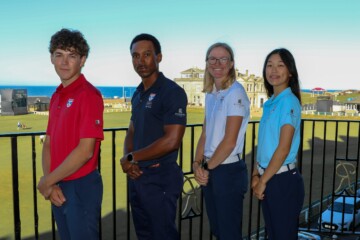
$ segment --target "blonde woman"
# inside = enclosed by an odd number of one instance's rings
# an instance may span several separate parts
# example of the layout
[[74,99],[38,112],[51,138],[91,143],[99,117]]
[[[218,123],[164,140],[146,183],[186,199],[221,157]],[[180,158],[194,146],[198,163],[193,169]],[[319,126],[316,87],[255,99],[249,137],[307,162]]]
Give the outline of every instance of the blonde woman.
[[244,137],[249,118],[249,101],[245,91],[241,84],[236,81],[233,51],[230,46],[224,43],[216,43],[208,48],[206,55],[206,67],[204,81],[204,92],[206,93],[205,106],[205,118],[202,133],[199,139],[196,151],[193,167],[196,181],[202,186],[208,216],[212,233],[218,239],[222,239],[229,240],[242,238],[242,222],[243,202],[244,194],[246,193],[248,184],[248,177],[246,165],[243,158],[241,159],[244,143]]

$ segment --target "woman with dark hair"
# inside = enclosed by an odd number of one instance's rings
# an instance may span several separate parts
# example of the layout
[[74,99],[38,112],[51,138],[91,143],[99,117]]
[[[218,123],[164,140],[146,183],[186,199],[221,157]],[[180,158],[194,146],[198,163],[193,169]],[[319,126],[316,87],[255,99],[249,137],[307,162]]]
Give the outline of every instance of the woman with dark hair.
[[222,240],[237,240],[242,239],[242,223],[243,199],[248,187],[248,176],[245,162],[242,158],[242,153],[244,146],[244,137],[249,119],[249,101],[246,93],[242,85],[236,81],[233,51],[230,46],[224,43],[216,43],[208,48],[206,55],[206,67],[204,79],[204,92],[206,93],[205,104],[205,117],[203,129],[197,146],[193,168],[196,180],[202,187],[204,195],[207,213],[209,219],[211,231],[216,238]]
[[262,207],[265,223],[267,233],[270,240],[288,240],[297,239],[298,220],[302,207],[304,199],[304,183],[301,175],[296,167],[296,158],[300,142],[301,100],[298,75],[294,58],[290,52],[286,49],[274,49],[266,58],[263,69],[263,75],[265,86],[269,99],[265,102],[263,110],[263,115],[260,122],[257,155],[257,165],[252,174],[252,185],[253,193],[258,199],[262,201]]

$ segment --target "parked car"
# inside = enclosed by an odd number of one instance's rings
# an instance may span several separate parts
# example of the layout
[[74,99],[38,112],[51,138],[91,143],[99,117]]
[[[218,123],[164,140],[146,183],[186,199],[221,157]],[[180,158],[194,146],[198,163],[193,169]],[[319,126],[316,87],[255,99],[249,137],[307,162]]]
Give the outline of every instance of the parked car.
[[[298,234],[298,240],[321,240],[321,237],[315,234],[303,231],[299,231]],[[259,240],[264,240],[268,238],[262,237],[260,237]],[[252,237],[251,239],[253,239]]]
[[299,231],[298,234],[298,240],[321,240],[321,237],[315,234],[303,231]]
[[[318,223],[321,224],[321,229],[323,230],[342,231],[351,230],[359,224],[360,224],[360,197],[356,196],[340,196],[334,200],[334,204],[329,206],[321,215],[321,222],[319,217]],[[331,222],[331,214],[333,215]]]

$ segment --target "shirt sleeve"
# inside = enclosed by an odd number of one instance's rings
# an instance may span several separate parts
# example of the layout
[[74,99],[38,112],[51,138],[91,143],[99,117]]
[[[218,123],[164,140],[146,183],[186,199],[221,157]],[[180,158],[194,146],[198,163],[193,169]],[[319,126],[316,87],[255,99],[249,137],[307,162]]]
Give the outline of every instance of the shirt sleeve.
[[245,116],[249,114],[249,106],[250,104],[247,96],[245,92],[241,91],[241,89],[237,89],[235,90],[230,92],[228,96],[227,103],[227,116]]
[[186,94],[183,89],[179,87],[175,87],[167,92],[164,96],[163,102],[164,110],[164,125],[178,124],[186,126],[186,122],[187,116],[186,117],[187,98]]
[[280,121],[280,128],[285,125],[288,124],[289,124],[295,128],[297,127],[301,119],[301,109],[298,102],[293,101],[295,100],[290,99],[287,101],[283,101],[284,104],[283,105],[281,110]]
[[82,99],[81,115],[80,130],[80,138],[95,138],[100,141],[104,139],[103,130],[103,114],[104,106],[103,101],[101,96],[95,92],[87,92]]

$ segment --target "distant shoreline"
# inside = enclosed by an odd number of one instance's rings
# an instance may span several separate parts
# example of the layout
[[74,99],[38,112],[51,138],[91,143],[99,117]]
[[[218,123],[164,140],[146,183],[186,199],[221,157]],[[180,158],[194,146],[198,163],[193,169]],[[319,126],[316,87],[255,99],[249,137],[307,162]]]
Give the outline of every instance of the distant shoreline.
[[[0,85],[0,89],[27,89],[27,93],[28,97],[51,97],[52,95],[55,91],[57,87],[58,86],[37,86],[15,85]],[[133,86],[114,86],[110,87],[96,86],[100,91],[104,98],[124,98],[124,96],[127,98],[131,98],[137,87]]]
[[[27,93],[29,97],[41,97],[39,96],[47,97],[51,97],[52,95],[55,91],[57,87],[58,86],[42,86],[28,85],[30,86],[24,85],[0,85],[0,89],[27,89]],[[104,98],[115,99],[120,98],[124,98],[124,96],[127,98],[131,98],[136,89],[136,86],[96,86],[101,92]],[[334,89],[324,90],[331,93],[335,92],[339,92],[344,91],[346,90]],[[301,89],[301,92],[310,93],[313,91],[310,89]],[[317,91],[314,92],[317,93]]]

